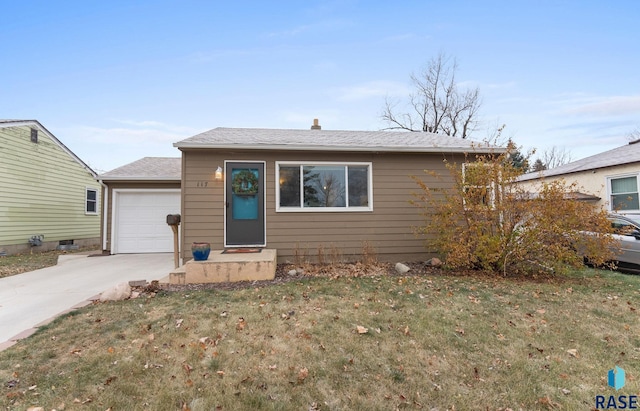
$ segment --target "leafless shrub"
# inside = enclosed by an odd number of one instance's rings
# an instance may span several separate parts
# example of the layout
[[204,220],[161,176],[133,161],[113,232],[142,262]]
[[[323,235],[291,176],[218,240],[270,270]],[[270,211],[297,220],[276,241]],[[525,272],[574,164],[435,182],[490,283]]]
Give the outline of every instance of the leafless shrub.
[[326,263],[326,259],[324,245],[322,243],[318,245],[317,250],[317,263],[320,265],[325,265]]
[[331,264],[334,265],[342,262],[343,260],[343,255],[341,249],[337,247],[336,243],[331,243],[329,252],[329,256]]
[[370,242],[366,240],[362,242],[362,257],[361,262],[367,266],[374,265],[378,263],[377,256],[377,252],[374,246]]
[[308,255],[308,250],[305,248],[301,248],[300,244],[298,243],[297,242],[294,248],[294,264],[297,266],[301,267],[305,266],[309,264]]

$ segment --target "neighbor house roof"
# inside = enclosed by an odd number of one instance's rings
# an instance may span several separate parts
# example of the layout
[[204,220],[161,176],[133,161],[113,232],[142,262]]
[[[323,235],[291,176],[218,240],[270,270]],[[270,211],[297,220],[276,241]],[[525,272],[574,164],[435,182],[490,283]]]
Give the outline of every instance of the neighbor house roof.
[[98,176],[102,180],[110,181],[125,180],[139,180],[143,181],[172,180],[181,181],[181,158],[165,157],[145,157],[141,159],[102,174]]
[[198,148],[273,150],[324,151],[409,152],[433,153],[452,152],[501,152],[506,149],[470,140],[452,137],[446,135],[422,132],[360,131],[328,130],[267,129],[255,128],[216,128],[178,142],[173,145],[179,149]]
[[533,172],[520,176],[519,181],[524,181],[541,178],[550,177],[616,166],[634,163],[640,163],[640,140],[635,140],[626,145],[601,153],[588,157],[551,169],[538,172]]
[[0,119],[0,128],[19,127],[27,126],[34,127],[34,126],[41,130],[44,133],[57,145],[78,163],[86,170],[95,178],[97,178],[97,173],[88,165],[77,156],[67,147],[59,140],[37,120],[26,120],[4,119]]

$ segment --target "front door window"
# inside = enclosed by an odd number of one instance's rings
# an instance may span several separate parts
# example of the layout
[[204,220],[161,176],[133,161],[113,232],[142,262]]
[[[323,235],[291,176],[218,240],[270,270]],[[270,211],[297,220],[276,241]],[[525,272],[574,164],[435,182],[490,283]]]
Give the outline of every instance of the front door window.
[[260,204],[258,196],[259,188],[259,170],[256,168],[237,168],[232,171],[232,214],[233,219],[242,220],[255,220],[259,218],[259,208]]
[[264,186],[264,172],[265,166],[263,162],[227,162],[225,166],[226,170],[225,175],[226,182],[225,197],[226,208],[225,227],[225,247],[239,247],[266,246],[265,235],[264,200],[265,195]]

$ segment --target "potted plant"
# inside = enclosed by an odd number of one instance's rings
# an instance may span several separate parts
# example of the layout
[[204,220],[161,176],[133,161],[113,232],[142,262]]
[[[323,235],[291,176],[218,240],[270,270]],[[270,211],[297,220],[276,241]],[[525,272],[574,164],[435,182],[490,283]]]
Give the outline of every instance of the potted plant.
[[193,242],[191,248],[192,254],[194,261],[206,261],[208,258],[211,250],[210,243],[206,242]]

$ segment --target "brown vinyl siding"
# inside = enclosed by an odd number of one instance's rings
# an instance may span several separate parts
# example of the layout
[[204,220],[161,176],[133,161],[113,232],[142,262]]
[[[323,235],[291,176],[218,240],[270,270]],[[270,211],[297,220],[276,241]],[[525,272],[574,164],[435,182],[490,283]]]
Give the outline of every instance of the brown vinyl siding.
[[[183,149],[182,221],[183,259],[191,259],[190,244],[197,241],[206,241],[211,243],[213,249],[222,249],[224,242],[224,182],[213,180],[213,173],[218,166],[223,166],[225,160],[240,161],[266,161],[266,232],[267,248],[276,249],[279,262],[293,261],[296,248],[305,252],[312,259],[317,256],[319,246],[328,255],[332,247],[339,249],[345,260],[359,259],[365,240],[373,247],[381,261],[410,260],[420,260],[434,254],[424,248],[424,239],[414,236],[413,227],[423,224],[420,210],[409,203],[418,188],[410,176],[417,175],[424,180],[431,179],[431,185],[440,187],[450,185],[451,181],[443,159],[459,163],[463,162],[463,155],[395,153],[353,153],[315,152],[235,151],[207,149]],[[320,211],[306,212],[276,212],[275,161],[314,162],[367,162],[372,164],[373,211],[326,212]],[[437,180],[422,173],[426,169],[442,174],[442,180]]]

